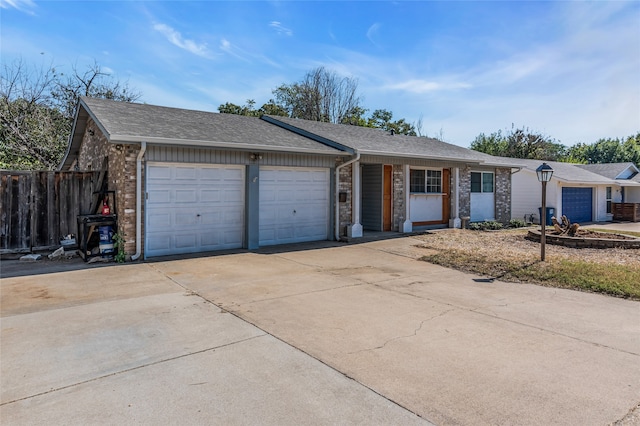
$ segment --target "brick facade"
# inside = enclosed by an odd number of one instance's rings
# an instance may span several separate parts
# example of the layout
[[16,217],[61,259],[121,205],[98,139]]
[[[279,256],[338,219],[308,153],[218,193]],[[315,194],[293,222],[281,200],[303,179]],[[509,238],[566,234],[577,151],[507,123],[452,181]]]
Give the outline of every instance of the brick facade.
[[340,169],[339,174],[339,193],[346,193],[347,197],[345,202],[339,202],[339,225],[340,235],[342,236],[346,235],[346,227],[352,223],[351,217],[352,215],[352,205],[353,201],[352,194],[352,175],[353,163]]
[[511,220],[511,173],[510,169],[499,168],[495,170],[495,215],[496,221],[506,224]]
[[118,215],[118,231],[125,240],[125,251],[129,256],[135,253],[136,239],[136,160],[140,147],[136,145],[118,145],[109,143],[93,120],[89,118],[78,155],[77,168],[83,171],[96,171],[101,170],[105,157],[107,160],[108,190],[116,192],[116,209],[112,212]]
[[401,230],[405,219],[405,193],[404,189],[405,187],[404,170],[402,165],[394,163],[392,171],[392,197],[393,201],[392,208],[392,214],[393,218],[392,225],[392,230],[397,232]]
[[471,196],[471,168],[467,166],[460,169],[459,174],[458,191],[459,189],[459,212],[460,218],[467,217],[471,216],[470,208]]

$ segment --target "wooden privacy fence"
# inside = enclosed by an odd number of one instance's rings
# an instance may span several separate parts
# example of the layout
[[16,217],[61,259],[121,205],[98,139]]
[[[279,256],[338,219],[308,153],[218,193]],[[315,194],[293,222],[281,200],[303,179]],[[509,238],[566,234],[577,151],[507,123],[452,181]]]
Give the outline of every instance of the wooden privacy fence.
[[0,253],[32,251],[60,246],[60,239],[69,234],[77,234],[77,215],[95,213],[99,191],[103,191],[104,172],[64,172],[42,171],[29,172],[11,171],[0,171]]

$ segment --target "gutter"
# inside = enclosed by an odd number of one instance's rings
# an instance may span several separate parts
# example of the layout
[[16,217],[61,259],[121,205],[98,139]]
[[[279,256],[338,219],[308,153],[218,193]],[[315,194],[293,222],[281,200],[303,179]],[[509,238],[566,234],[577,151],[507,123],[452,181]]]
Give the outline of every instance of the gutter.
[[[339,182],[340,184],[339,174],[341,169],[360,160],[360,152],[354,149],[355,153],[355,157],[348,161],[336,167],[335,176],[335,195],[334,193],[335,201],[335,240],[338,241],[340,240],[340,232],[339,201]],[[353,194],[353,187],[352,192]],[[353,210],[352,213],[353,216]]]
[[142,235],[141,231],[142,221],[141,213],[142,205],[142,192],[141,175],[142,159],[146,151],[146,141],[141,142],[140,150],[137,156],[136,163],[136,253],[131,258],[132,262],[136,260],[141,256],[141,241]]

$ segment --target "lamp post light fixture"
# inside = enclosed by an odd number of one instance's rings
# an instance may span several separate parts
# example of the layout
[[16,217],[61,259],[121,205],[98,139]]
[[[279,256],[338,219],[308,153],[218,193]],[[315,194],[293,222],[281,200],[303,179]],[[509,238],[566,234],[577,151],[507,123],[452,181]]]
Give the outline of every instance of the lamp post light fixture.
[[546,184],[550,181],[553,174],[553,169],[546,163],[544,163],[536,169],[537,178],[542,184],[542,197],[541,220],[541,261],[545,261],[546,228]]

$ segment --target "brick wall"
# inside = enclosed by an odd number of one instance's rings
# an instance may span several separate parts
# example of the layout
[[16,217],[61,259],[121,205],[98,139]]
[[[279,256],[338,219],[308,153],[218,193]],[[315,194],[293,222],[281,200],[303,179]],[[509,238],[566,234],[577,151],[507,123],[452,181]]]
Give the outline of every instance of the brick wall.
[[140,147],[136,145],[122,145],[109,143],[93,120],[89,118],[78,156],[77,164],[80,171],[100,171],[105,158],[107,158],[108,190],[116,191],[116,206],[111,206],[114,213],[118,215],[118,231],[125,240],[125,252],[129,255],[135,254],[136,220],[136,160]]
[[495,213],[496,221],[506,224],[510,221],[511,217],[511,169],[499,168],[495,170]]
[[466,166],[466,167],[459,169],[459,187],[458,189],[460,198],[459,201],[459,211],[460,217],[470,217],[471,184],[471,171],[470,167]]
[[346,235],[346,226],[351,224],[352,206],[352,175],[353,163],[339,170],[339,193],[343,192],[347,194],[346,202],[339,202],[339,222],[340,235]]
[[397,231],[401,230],[405,219],[405,196],[404,187],[405,187],[403,166],[395,164],[392,170],[392,195],[393,199],[392,210],[393,219],[392,226],[392,230],[397,232]]

